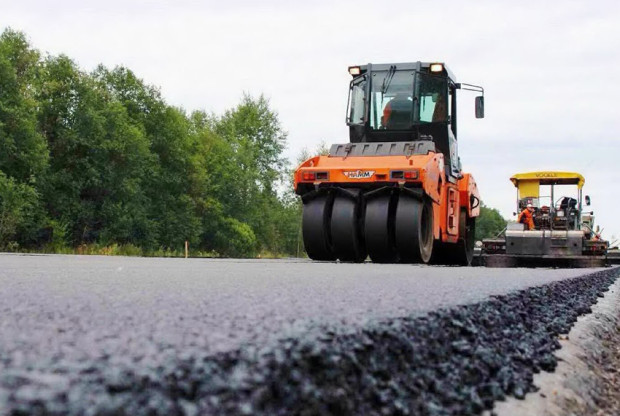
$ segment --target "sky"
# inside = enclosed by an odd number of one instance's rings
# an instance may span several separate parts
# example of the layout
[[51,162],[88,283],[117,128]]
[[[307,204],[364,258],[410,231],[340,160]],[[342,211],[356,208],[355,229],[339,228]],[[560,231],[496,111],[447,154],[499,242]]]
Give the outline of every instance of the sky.
[[8,27],[25,32],[33,47],[53,55],[66,54],[87,72],[101,63],[111,68],[123,64],[146,82],[159,87],[166,102],[189,111],[204,110],[220,114],[238,104],[245,92],[256,97],[264,93],[289,136],[285,155],[294,161],[303,148],[315,149],[322,143],[344,143],[349,140],[345,117],[349,81],[348,66],[357,64],[423,61],[445,62],[460,81],[485,87],[485,119],[474,119],[474,93],[459,95],[459,152],[464,170],[475,175],[484,204],[498,209],[505,218],[514,219],[516,192],[509,179],[513,173],[540,170],[578,171],[586,177],[585,194],[590,195],[597,223],[604,228],[603,237],[620,237],[620,139],[620,111],[617,106],[620,84],[616,76],[620,71],[620,2],[610,0],[550,1],[438,1],[422,0],[380,1],[292,0],[164,1],[126,0],[88,1],[0,0],[0,30]]

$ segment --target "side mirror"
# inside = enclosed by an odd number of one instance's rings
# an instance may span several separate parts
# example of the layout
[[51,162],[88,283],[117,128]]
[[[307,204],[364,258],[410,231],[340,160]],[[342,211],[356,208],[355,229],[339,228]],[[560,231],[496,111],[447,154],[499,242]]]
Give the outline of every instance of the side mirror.
[[480,204],[480,200],[475,196],[473,195],[474,194],[470,195],[470,208],[473,209],[477,208]]
[[478,118],[484,118],[484,96],[477,96],[475,99],[475,117]]
[[591,205],[591,200],[589,196],[587,195],[586,194],[585,199],[586,205],[589,206]]

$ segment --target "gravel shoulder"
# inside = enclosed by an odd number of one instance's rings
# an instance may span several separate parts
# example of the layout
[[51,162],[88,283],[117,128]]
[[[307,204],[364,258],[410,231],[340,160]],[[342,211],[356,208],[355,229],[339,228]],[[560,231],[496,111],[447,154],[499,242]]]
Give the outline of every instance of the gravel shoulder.
[[526,396],[525,400],[510,398],[496,406],[495,412],[496,416],[524,416],[534,414],[548,416],[573,415],[578,416],[601,415],[620,415],[620,279],[611,286],[609,291],[593,307],[592,313],[579,318],[577,322],[567,335],[560,335],[559,341],[562,348],[555,353],[560,363],[553,373],[542,372],[534,377],[534,383],[540,390]]

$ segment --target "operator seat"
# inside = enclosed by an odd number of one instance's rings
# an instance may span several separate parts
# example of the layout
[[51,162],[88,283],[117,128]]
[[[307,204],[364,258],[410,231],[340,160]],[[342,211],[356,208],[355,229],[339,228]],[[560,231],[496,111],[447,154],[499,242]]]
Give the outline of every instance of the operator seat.
[[564,211],[564,215],[566,219],[568,229],[576,229],[577,221],[577,207],[576,209],[577,201],[575,198],[567,197],[563,197],[560,203],[559,209]]
[[559,209],[564,210],[571,209],[576,209],[577,200],[573,198],[569,197],[563,197],[560,203],[560,205]]
[[413,102],[407,99],[396,98],[389,102],[390,108],[390,114],[387,122],[386,129],[407,129],[411,127],[412,121],[412,110]]

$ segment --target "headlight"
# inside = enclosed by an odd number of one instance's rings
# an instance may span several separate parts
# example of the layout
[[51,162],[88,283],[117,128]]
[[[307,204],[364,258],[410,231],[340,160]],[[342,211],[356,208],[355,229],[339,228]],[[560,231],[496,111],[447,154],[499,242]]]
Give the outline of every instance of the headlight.
[[352,66],[354,67],[349,67],[348,70],[350,74],[350,75],[355,76],[360,75],[361,71],[361,68],[357,66]]
[[439,63],[435,63],[430,65],[430,71],[433,72],[442,72],[444,67],[443,68],[443,64]]

